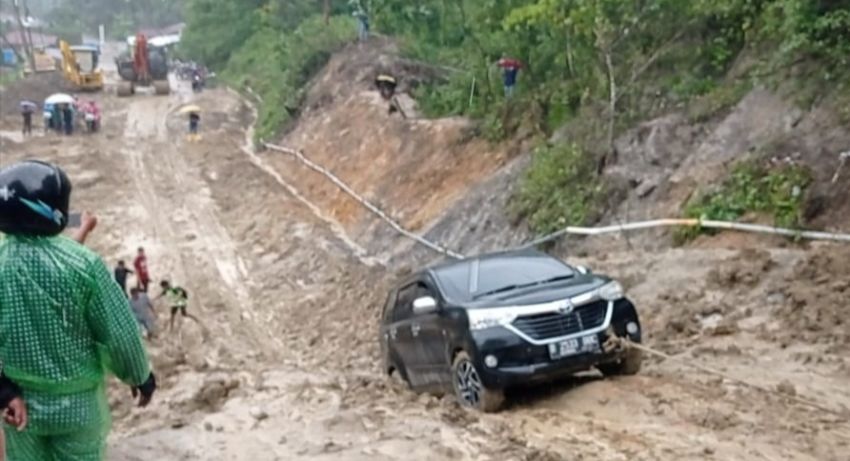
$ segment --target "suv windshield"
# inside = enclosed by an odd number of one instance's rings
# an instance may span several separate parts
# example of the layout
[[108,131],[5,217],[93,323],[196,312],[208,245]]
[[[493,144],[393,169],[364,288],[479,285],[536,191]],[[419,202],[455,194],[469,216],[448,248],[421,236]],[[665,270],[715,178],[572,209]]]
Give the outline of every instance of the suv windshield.
[[574,272],[569,266],[556,259],[543,255],[512,255],[501,257],[467,261],[434,270],[448,298],[458,301],[468,301],[481,297],[498,293],[505,293],[521,288],[552,283],[573,277]]

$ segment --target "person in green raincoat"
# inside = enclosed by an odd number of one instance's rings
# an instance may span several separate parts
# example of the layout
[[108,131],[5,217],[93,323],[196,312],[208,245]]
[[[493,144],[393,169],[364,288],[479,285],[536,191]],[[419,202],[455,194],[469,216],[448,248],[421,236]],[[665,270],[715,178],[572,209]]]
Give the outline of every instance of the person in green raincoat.
[[27,424],[23,430],[4,425],[9,461],[103,461],[111,419],[105,390],[105,372],[110,372],[129,385],[143,407],[150,402],[156,385],[140,335],[126,297],[114,282],[106,265],[97,255],[77,242],[59,235],[67,227],[71,185],[61,168],[43,162],[26,161],[0,169],[0,230],[5,236],[0,241],[0,360],[3,375],[20,388],[27,411]]

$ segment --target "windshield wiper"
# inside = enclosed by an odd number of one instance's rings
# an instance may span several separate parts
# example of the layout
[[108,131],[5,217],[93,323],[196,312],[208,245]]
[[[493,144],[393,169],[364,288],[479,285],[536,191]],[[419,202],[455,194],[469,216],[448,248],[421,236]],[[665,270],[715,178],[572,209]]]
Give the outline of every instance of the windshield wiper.
[[561,275],[538,281],[521,284],[514,284],[505,286],[492,290],[474,295],[473,299],[477,299],[481,297],[512,291],[519,289],[542,285],[570,279],[575,275],[570,274],[568,275]]

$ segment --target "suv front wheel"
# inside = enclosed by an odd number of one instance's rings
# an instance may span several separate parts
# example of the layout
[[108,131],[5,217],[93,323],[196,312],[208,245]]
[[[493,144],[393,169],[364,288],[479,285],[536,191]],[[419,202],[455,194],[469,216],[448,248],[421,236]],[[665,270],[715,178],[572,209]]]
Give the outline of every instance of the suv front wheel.
[[640,371],[642,363],[643,356],[641,351],[633,348],[629,348],[625,352],[622,358],[615,362],[600,364],[597,367],[602,374],[606,376],[614,376],[635,375]]
[[504,392],[500,389],[490,389],[485,387],[475,366],[468,354],[464,351],[460,351],[456,356],[452,364],[453,386],[458,400],[461,405],[469,407],[485,412],[494,412],[499,410],[504,402]]

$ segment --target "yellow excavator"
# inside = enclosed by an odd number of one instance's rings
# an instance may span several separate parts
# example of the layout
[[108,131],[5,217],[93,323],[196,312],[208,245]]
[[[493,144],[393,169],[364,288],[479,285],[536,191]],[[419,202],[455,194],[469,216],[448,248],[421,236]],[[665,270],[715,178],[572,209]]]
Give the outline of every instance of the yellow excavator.
[[88,45],[70,46],[66,41],[60,41],[60,47],[63,59],[62,65],[62,69],[65,79],[79,91],[101,91],[104,85],[102,72],[98,68],[98,61],[100,54],[97,47]]

